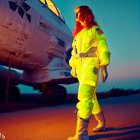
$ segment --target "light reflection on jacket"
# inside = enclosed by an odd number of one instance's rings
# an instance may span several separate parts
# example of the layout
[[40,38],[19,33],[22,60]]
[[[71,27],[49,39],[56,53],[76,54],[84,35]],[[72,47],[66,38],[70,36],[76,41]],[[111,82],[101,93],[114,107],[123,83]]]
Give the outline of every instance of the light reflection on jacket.
[[72,56],[69,62],[69,64],[72,68],[71,74],[75,77],[77,77],[79,81],[79,83],[83,84],[87,84],[93,86],[97,86],[98,76],[98,74],[100,67],[105,66],[107,66],[110,62],[110,54],[104,33],[103,32],[100,28],[101,27],[97,26],[93,25],[90,29],[85,28],[78,33],[75,37],[72,44]]

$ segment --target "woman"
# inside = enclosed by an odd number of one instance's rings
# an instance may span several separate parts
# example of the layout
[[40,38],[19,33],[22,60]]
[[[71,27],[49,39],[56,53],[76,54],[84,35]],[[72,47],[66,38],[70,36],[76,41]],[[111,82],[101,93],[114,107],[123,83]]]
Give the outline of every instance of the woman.
[[93,129],[94,132],[103,131],[105,130],[105,120],[103,114],[103,112],[98,102],[96,95],[96,89],[98,81],[98,77],[99,69],[101,69],[102,81],[105,82],[108,76],[107,69],[107,65],[109,64],[110,60],[110,54],[106,41],[103,31],[100,28],[94,18],[94,16],[91,10],[88,6],[80,6],[75,8],[76,19],[76,23],[75,28],[73,32],[74,39],[72,45],[72,56],[69,62],[69,63],[72,68],[71,72],[72,76],[77,77],[79,82],[78,97],[79,102],[77,104],[77,124],[76,133],[74,137],[71,137],[67,139],[70,140],[89,140],[87,128],[88,126],[90,116],[93,114],[98,122],[98,125],[94,128]]

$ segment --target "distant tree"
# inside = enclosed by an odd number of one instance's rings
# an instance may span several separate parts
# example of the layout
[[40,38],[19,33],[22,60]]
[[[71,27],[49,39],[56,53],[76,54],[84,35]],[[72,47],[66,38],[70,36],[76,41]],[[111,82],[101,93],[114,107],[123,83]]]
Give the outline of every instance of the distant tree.
[[98,92],[97,95],[99,99],[102,98],[114,97],[125,96],[136,94],[139,94],[140,93],[140,89],[135,90],[133,89],[129,89],[115,88],[113,87],[110,91],[104,92]]

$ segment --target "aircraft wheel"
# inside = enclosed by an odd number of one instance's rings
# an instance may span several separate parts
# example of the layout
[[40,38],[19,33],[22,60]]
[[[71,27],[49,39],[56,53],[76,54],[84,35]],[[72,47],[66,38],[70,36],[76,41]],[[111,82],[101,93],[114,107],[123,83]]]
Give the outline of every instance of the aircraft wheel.
[[20,96],[20,91],[18,87],[14,86],[10,88],[10,98],[11,100],[18,101],[18,100]]
[[[20,91],[19,88],[15,86],[10,87],[10,89],[9,89],[9,94],[8,95],[6,95],[7,93],[6,93],[6,87],[4,87],[0,89],[0,102],[5,102],[7,99],[6,98],[8,98],[9,101],[18,101],[19,97],[20,97]],[[7,97],[8,96],[8,97]]]
[[57,95],[58,99],[60,102],[64,102],[66,98],[67,92],[66,93],[66,88],[62,86],[59,85],[57,89],[59,91],[55,93],[59,94]]
[[44,95],[48,102],[57,103],[61,103],[65,101],[67,93],[66,94],[66,90],[65,87],[58,85],[56,86],[48,86],[45,91]]
[[3,86],[0,90],[0,102],[5,102],[6,98],[6,93],[5,95],[6,88],[3,88]]

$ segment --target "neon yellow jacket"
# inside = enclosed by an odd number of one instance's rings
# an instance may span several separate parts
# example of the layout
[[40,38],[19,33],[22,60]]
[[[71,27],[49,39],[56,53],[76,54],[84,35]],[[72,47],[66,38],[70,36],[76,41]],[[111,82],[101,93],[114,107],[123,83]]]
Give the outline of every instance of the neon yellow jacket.
[[[106,42],[105,36],[103,32],[100,28],[101,27],[97,26],[93,25],[90,29],[85,28],[78,33],[74,39],[72,45],[72,56],[69,62],[69,65],[73,68],[71,69],[75,69],[76,75],[79,81],[79,83],[86,84],[93,86],[96,86],[97,84],[98,78],[98,74],[99,68],[103,66],[107,66],[110,62],[110,54],[107,43]],[[79,57],[79,53],[80,54],[83,53],[87,55],[84,57]],[[89,53],[95,54],[92,56],[88,56],[88,52]],[[73,75],[74,77],[76,76],[74,75]]]

